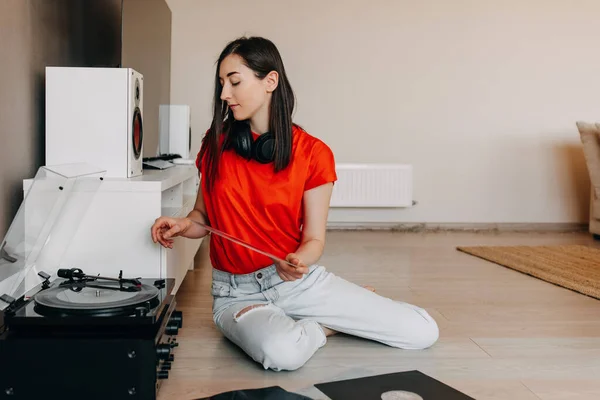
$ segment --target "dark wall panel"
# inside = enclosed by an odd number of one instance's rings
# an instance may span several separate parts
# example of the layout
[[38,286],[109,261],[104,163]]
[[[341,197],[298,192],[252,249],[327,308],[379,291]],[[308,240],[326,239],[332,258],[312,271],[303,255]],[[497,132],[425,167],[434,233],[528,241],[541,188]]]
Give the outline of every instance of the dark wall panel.
[[0,236],[4,236],[22,200],[22,180],[33,177],[38,168],[44,164],[45,108],[45,66],[132,67],[144,74],[145,95],[144,102],[144,156],[155,155],[158,143],[158,105],[170,103],[171,12],[165,0],[0,0],[0,176]]
[[117,66],[121,58],[121,0],[1,0],[0,5],[0,164],[0,235],[4,235],[22,200],[22,180],[33,176],[39,167],[44,164],[44,128],[45,92],[44,70],[47,65],[68,66]]

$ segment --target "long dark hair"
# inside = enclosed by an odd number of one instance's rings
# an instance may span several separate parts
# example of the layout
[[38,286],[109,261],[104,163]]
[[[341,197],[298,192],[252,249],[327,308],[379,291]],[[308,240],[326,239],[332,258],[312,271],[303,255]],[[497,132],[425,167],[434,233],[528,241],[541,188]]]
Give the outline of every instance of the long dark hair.
[[[206,172],[202,177],[209,190],[213,185],[219,170],[219,160],[222,153],[229,145],[234,118],[233,113],[229,112],[227,103],[221,100],[222,87],[219,77],[219,72],[222,61],[229,55],[235,54],[241,57],[245,65],[252,70],[259,79],[263,79],[270,71],[276,71],[279,76],[277,88],[273,92],[269,109],[269,132],[273,133],[275,139],[274,152],[274,168],[276,172],[286,168],[290,162],[292,149],[292,129],[294,125],[292,119],[295,103],[295,96],[286,74],[283,62],[277,47],[270,40],[260,37],[241,37],[229,43],[220,54],[216,67],[213,106],[213,117],[211,125],[203,140],[200,152],[201,162],[206,162]],[[226,135],[222,142],[221,135]]]

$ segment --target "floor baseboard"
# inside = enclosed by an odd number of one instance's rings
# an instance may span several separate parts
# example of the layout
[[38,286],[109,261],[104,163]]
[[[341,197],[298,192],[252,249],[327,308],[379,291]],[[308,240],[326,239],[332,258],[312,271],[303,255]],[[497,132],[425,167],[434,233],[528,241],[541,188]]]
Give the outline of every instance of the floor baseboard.
[[589,227],[588,223],[392,223],[376,222],[370,223],[362,222],[358,223],[354,222],[328,222],[327,229],[331,231],[338,230],[354,230],[358,231],[381,230],[404,232],[466,231],[511,232],[575,232],[588,231]]

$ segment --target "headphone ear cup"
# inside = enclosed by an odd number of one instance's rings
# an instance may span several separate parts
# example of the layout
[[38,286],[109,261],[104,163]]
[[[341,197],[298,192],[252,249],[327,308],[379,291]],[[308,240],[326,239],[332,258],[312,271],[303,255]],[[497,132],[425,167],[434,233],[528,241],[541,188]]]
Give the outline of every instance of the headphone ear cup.
[[233,144],[234,148],[239,155],[248,160],[250,160],[252,156],[253,141],[251,133],[248,125],[244,123],[238,122],[234,126]]
[[271,162],[274,160],[275,146],[275,136],[271,133],[264,133],[257,138],[253,145],[252,150],[252,155],[255,160],[261,163],[266,164]]

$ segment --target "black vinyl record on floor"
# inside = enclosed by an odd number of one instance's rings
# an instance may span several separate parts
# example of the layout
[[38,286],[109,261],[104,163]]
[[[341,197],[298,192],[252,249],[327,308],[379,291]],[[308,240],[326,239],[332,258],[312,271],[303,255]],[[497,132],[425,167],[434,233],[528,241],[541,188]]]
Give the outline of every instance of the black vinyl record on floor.
[[290,392],[289,392],[278,386],[273,386],[271,387],[231,391],[211,396],[206,398],[198,399],[199,400],[313,400],[308,397]]
[[358,399],[363,400],[474,400],[474,399],[441,382],[430,377],[418,371],[409,371],[405,372],[395,373],[318,384],[314,385],[332,400]]

